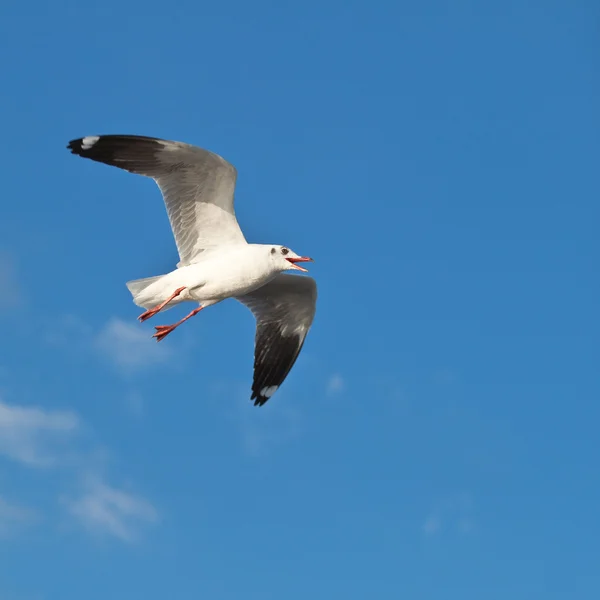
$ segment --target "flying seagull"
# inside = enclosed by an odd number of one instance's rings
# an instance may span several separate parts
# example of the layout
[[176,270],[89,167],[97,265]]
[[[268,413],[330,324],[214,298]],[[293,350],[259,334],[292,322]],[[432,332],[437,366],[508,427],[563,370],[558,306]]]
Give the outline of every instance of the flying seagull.
[[156,326],[154,336],[159,342],[181,324],[205,308],[228,298],[235,298],[251,310],[256,320],[254,371],[251,400],[257,405],[263,405],[280,387],[297,359],[315,315],[317,293],[315,280],[309,277],[283,274],[287,270],[307,271],[297,263],[312,262],[311,258],[298,255],[286,246],[267,244],[249,244],[242,233],[234,212],[234,194],[237,172],[233,165],[214,153],[185,143],[135,135],[86,136],[72,141],[67,146],[73,154],[154,179],[161,190],[180,258],[174,270],[166,274],[126,282],[136,305],[146,309],[138,319],[143,321],[182,302],[191,301],[200,305],[175,324]]

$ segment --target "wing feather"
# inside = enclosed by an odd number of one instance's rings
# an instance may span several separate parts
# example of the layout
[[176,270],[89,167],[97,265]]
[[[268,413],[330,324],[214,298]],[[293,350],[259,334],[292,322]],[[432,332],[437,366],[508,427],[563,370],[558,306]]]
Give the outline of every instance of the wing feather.
[[68,147],[73,154],[154,179],[161,190],[180,258],[178,267],[193,263],[200,253],[209,248],[230,244],[247,243],[236,219],[234,208],[234,194],[237,172],[231,164],[216,154],[189,144],[142,136],[126,135],[104,135],[100,136],[90,136],[70,141]]
[[283,383],[297,359],[304,344],[306,337],[314,319],[316,309],[317,289],[315,281],[311,277],[281,274],[264,286],[248,294],[237,299],[249,308],[255,316],[256,324],[254,370],[251,399],[255,405],[263,405],[277,390]]

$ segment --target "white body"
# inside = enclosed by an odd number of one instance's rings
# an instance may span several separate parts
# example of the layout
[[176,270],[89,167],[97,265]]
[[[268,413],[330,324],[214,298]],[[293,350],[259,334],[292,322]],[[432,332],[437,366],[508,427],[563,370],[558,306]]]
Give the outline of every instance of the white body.
[[162,303],[180,287],[185,287],[184,291],[170,302],[165,309],[185,301],[194,301],[205,307],[231,297],[242,296],[263,286],[281,272],[281,268],[270,257],[270,246],[255,244],[240,244],[216,251],[208,251],[193,264],[181,267],[167,274],[146,280],[150,284],[140,289],[131,288],[135,305],[148,309]]

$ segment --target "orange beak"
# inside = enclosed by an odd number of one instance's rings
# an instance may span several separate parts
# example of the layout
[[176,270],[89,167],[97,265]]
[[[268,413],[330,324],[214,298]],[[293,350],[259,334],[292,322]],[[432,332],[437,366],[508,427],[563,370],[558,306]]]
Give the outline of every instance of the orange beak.
[[304,268],[297,265],[296,263],[305,262],[314,262],[312,258],[308,257],[286,257],[286,260],[292,263],[292,268],[299,270],[303,272],[307,272],[307,269]]

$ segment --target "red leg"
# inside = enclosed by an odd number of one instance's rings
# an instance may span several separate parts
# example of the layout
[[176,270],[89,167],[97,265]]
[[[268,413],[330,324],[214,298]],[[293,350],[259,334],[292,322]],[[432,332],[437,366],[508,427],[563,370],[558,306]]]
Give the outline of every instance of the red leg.
[[138,318],[141,323],[142,322],[153,316],[162,310],[168,303],[179,295],[186,287],[180,287],[166,300],[160,304],[153,308],[148,310],[142,314]]
[[186,316],[176,323],[172,325],[162,326],[155,326],[156,332],[153,337],[157,338],[157,341],[161,341],[163,339],[177,327],[190,318],[194,316],[204,308],[200,305]]

